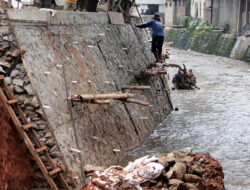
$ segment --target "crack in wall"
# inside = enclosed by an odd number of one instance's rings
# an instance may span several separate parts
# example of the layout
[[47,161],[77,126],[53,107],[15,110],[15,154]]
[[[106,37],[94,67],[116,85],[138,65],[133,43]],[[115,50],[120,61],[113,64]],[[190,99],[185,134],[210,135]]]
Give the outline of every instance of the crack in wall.
[[[127,105],[124,104],[126,103],[122,103],[122,105],[123,105],[126,112],[127,113],[130,120],[134,128],[136,134],[139,138],[141,142],[141,140],[139,134],[139,132],[137,128],[136,129],[136,125],[128,109]],[[99,43],[101,42],[97,42],[98,46],[98,48],[100,51],[103,58],[105,62],[106,64],[107,62],[107,61],[101,48],[100,44]],[[119,88],[115,82],[115,86],[116,90],[118,90],[119,92]]]
[[[71,102],[68,102],[67,100],[67,105],[70,115],[72,125],[75,139],[76,143],[77,149],[80,149],[79,145],[79,141],[78,137],[76,133],[76,127],[74,121],[75,121],[73,117],[73,113],[71,107]],[[63,76],[66,92],[66,96],[69,97],[69,91],[68,93],[69,89],[67,83],[65,71],[65,61],[63,61],[62,68],[63,72]],[[83,171],[83,164],[84,166],[83,161],[82,154],[79,154],[81,165],[80,163],[81,167],[81,171]],[[81,176],[85,182],[85,177],[84,172],[81,172]],[[58,38],[59,39],[60,39],[59,35]],[[63,48],[63,45],[61,42],[62,46]]]

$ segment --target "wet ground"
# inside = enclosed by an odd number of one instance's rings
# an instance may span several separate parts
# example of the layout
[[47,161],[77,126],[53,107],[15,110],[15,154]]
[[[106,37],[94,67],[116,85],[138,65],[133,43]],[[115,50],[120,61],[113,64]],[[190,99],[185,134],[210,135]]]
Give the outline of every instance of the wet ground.
[[[250,64],[226,58],[179,50],[171,50],[171,57],[168,63],[179,64],[185,64],[189,70],[191,67],[196,76],[200,90],[190,91],[172,91],[171,94],[174,107],[178,107],[179,111],[173,112],[169,115],[164,123],[160,125],[150,137],[146,140],[144,144],[126,157],[123,163],[145,155],[152,155],[170,152],[177,149],[184,149],[191,146],[195,152],[209,152],[213,157],[221,162],[225,175],[225,184],[227,190],[250,190]],[[171,78],[178,71],[175,69],[169,70]]]

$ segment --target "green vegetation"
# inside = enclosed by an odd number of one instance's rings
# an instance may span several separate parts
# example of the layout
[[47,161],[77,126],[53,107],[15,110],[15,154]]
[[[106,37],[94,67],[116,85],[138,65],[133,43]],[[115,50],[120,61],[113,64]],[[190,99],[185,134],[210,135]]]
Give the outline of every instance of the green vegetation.
[[172,29],[166,33],[166,41],[170,42],[170,41],[174,42],[174,46],[183,49],[191,49],[200,52],[204,53],[224,56],[229,57],[232,50],[235,44],[236,40],[236,39],[235,35],[231,34],[225,34],[221,31],[212,31],[217,28],[202,23],[198,24],[194,22],[190,22],[189,27],[185,29]]
[[188,30],[200,32],[203,31],[210,31],[218,29],[217,27],[216,29],[216,27],[212,25],[208,25],[204,23],[198,23],[194,21],[191,21],[190,23],[189,21]]

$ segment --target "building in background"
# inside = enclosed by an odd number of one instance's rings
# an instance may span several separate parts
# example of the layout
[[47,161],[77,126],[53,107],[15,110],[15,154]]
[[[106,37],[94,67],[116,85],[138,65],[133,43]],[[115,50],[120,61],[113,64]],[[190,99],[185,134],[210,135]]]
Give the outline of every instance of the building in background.
[[250,0],[191,0],[190,10],[190,14],[193,20],[200,22],[217,26],[221,28],[229,27],[233,32],[236,32],[241,33],[244,29],[249,27],[249,14]]
[[180,25],[184,24],[185,17],[187,14],[186,8],[187,10],[186,4],[186,0],[166,0],[165,3],[165,22],[166,26]]
[[[143,17],[145,21],[147,21],[151,20],[153,14],[154,15],[155,13],[159,13],[164,23],[165,19],[165,0],[136,0],[136,2],[139,12]],[[135,12],[136,10],[134,9],[133,11]]]

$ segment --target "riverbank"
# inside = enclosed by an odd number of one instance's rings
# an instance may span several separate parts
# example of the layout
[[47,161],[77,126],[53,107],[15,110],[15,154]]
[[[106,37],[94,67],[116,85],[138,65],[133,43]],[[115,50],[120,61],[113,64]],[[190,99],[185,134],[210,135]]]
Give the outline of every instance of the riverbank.
[[[250,122],[249,118],[250,112],[250,99],[249,95],[250,83],[250,67],[249,63],[219,56],[213,56],[192,51],[187,51],[173,48],[169,51],[171,55],[168,64],[185,64],[188,68],[192,68],[194,74],[197,80],[197,86],[201,89],[189,91],[177,90],[171,91],[172,100],[174,107],[178,107],[179,111],[172,112],[166,119],[150,136],[141,147],[130,153],[119,163],[124,166],[127,162],[141,157],[145,155],[156,155],[192,147],[194,152],[208,152],[217,160],[221,163],[225,177],[225,186],[227,190],[237,189],[238,190],[250,190],[249,172],[250,164],[249,160],[250,156],[250,146],[249,142],[250,132]],[[168,72],[171,80],[178,70],[169,67]],[[172,83],[169,88],[173,88]]]
[[173,46],[184,50],[191,49],[191,50],[203,53],[222,56],[246,61],[250,63],[250,37],[243,36],[237,37],[233,34],[226,34],[221,31],[211,30],[201,30],[203,31],[185,29],[181,28],[172,28],[167,30],[166,37],[166,42],[174,42]]

